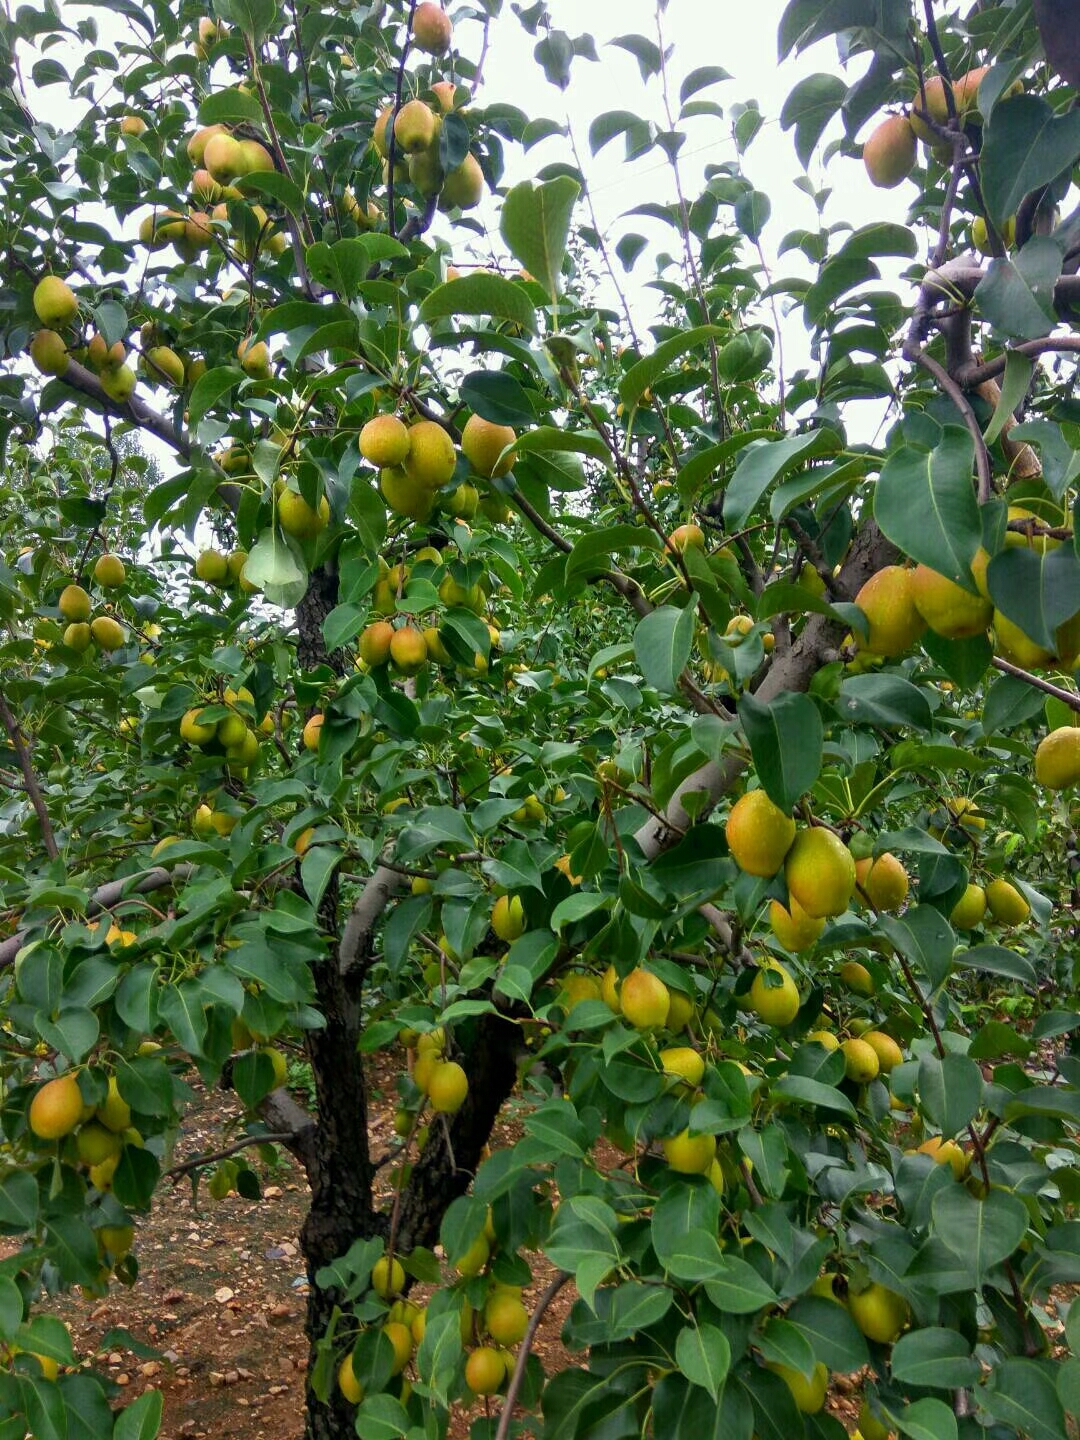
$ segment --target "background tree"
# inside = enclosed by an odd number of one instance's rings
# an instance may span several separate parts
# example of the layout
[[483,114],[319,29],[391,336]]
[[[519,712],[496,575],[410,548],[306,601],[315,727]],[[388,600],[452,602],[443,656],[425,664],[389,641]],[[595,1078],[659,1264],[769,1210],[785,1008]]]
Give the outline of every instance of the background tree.
[[[564,88],[595,48],[531,10],[217,0],[213,12],[162,2],[19,12],[3,31],[5,321],[0,864],[5,1154],[0,1225],[26,1245],[0,1268],[0,1410],[10,1435],[153,1434],[161,1407],[152,1391],[114,1420],[102,1382],[73,1366],[70,1335],[33,1306],[42,1291],[136,1280],[136,1218],[150,1206],[196,1072],[234,1087],[250,1118],[207,1162],[211,1194],[259,1192],[246,1145],[285,1144],[306,1171],[310,1435],[444,1436],[454,1408],[488,1396],[471,1433],[501,1440],[525,1424],[547,1437],[839,1435],[823,1408],[829,1373],[873,1369],[860,1422],[864,1437],[1063,1436],[1080,1405],[1080,1327],[1056,1287],[1079,1280],[1074,788],[1080,776],[1080,591],[1071,320],[1077,303],[1075,21],[1063,5],[789,4],[781,23],[780,57],[826,39],[866,65],[850,86],[835,64],[795,86],[781,116],[805,165],[825,136],[836,168],[863,158],[875,184],[910,184],[910,225],[854,217],[787,236],[815,276],[769,280],[761,239],[772,205],[741,168],[763,118],[754,106],[718,107],[725,74],[707,55],[675,85],[660,4],[653,35],[625,35],[656,112],[599,114],[588,141],[667,158],[677,201],[640,207],[667,237],[603,233],[577,161],[501,188],[504,154],[560,127],[484,97],[480,81],[490,26],[524,24],[547,77]],[[364,1060],[381,1049],[401,1058],[396,1153],[370,1153]],[[572,1280],[578,1294],[562,1337],[578,1363],[547,1378],[531,1346],[555,1295]],[[691,119],[727,114],[733,145],[699,180],[678,156]],[[778,366],[780,308],[802,313],[815,360],[792,375]],[[68,86],[83,118],[62,133],[24,95],[23,64],[38,91]],[[642,320],[624,272],[654,257],[662,318]],[[522,1142],[488,1152],[495,1117],[516,1086],[526,1102]],[[285,1090],[285,1047],[304,1050],[315,1079],[313,1115]],[[883,438],[848,433],[855,401],[891,403]],[[375,1167],[393,1162],[393,1204],[375,1202]],[[157,473],[132,438],[174,458]]]

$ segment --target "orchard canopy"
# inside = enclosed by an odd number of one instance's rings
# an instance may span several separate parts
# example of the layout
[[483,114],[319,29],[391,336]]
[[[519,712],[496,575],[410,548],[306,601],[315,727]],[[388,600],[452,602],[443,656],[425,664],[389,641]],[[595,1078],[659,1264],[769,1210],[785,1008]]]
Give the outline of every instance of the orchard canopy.
[[[153,1389],[130,1406],[76,1354],[52,1296],[138,1283],[139,1238],[196,1082],[233,1089],[246,1118],[204,1163],[210,1197],[254,1197],[271,1137],[306,1173],[310,1436],[576,1440],[842,1440],[831,1377],[856,1377],[862,1440],[1068,1440],[1080,1411],[1080,1021],[1078,925],[1080,329],[1080,8],[1070,0],[790,0],[778,24],[784,102],[768,115],[728,73],[711,13],[689,55],[668,37],[691,0],[658,0],[645,34],[577,34],[590,6],[283,0],[10,4],[0,31],[0,447],[0,978],[3,1153],[0,1174],[0,1440],[152,1440],[163,1408]],[[615,55],[641,72],[632,100],[570,134],[564,109]],[[588,178],[620,154],[652,177],[615,225],[597,215]],[[396,1076],[396,1144],[370,1144],[368,1078],[374,1056]],[[765,124],[789,145],[798,191],[754,161]],[[526,88],[490,60],[510,33],[537,70]],[[567,1363],[546,1374],[533,1340],[555,1328]],[[488,1143],[512,1096],[516,1143]],[[784,232],[799,189],[815,224]],[[316,1104],[302,1107],[285,1081],[304,1072]]]

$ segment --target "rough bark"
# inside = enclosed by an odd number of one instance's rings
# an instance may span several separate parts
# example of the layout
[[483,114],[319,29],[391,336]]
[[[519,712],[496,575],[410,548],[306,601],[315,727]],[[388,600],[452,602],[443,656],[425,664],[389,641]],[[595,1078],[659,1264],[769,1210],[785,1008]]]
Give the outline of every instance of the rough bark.
[[[636,843],[646,859],[651,859],[675,843],[694,823],[684,803],[689,794],[705,796],[695,812],[699,823],[747,769],[747,758],[735,752],[718,762],[709,761],[682,782],[671,799],[662,818],[651,817],[635,834]],[[829,651],[842,641],[846,629],[826,616],[812,615],[790,650],[773,661],[755,695],[764,703],[785,692],[806,691]],[[895,563],[900,553],[881,533],[873,521],[868,521],[857,537],[838,579],[838,590],[852,598],[870,576],[887,564]]]
[[520,1027],[500,1016],[491,1014],[481,1017],[475,1042],[467,1057],[469,1091],[463,1106],[450,1124],[440,1119],[431,1125],[429,1140],[413,1171],[403,1201],[395,1248],[406,1254],[419,1245],[431,1246],[437,1239],[442,1217],[453,1200],[465,1193],[472,1180],[501,1107],[513,1089],[517,1076],[517,1055],[521,1042]]
[[[314,967],[316,1002],[325,1022],[324,1027],[307,1033],[306,1048],[316,1088],[318,1121],[306,1168],[311,1192],[310,1208],[299,1235],[309,1284],[305,1326],[310,1353],[306,1422],[307,1440],[343,1440],[354,1433],[354,1411],[334,1385],[327,1402],[320,1401],[310,1386],[318,1345],[341,1298],[334,1289],[322,1289],[315,1283],[318,1271],[348,1250],[354,1240],[384,1232],[386,1220],[375,1212],[372,1200],[372,1173],[368,1137],[368,1109],[363,1060],[360,1054],[362,968],[343,968],[339,963],[339,888],[335,879],[328,888],[319,909],[320,928],[333,942],[329,955]],[[297,610],[299,663],[307,672],[325,665],[339,669],[325,647],[322,624],[338,600],[337,573],[322,567],[311,574],[308,591]]]

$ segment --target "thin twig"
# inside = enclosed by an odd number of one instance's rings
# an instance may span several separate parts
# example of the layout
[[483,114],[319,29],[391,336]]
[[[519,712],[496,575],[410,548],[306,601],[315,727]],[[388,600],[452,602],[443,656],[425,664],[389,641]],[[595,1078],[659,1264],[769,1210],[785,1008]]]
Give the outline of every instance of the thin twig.
[[272,1132],[264,1135],[248,1136],[221,1150],[198,1156],[174,1166],[165,1171],[162,1178],[167,1179],[174,1178],[217,1162],[243,1150],[257,1145],[290,1142],[294,1137],[293,1132]]
[[19,725],[4,696],[0,694],[0,717],[18,759],[23,776],[26,791],[39,821],[43,843],[50,859],[55,860],[60,857],[51,820],[32,763],[28,747]]
[[406,33],[396,77],[395,96],[393,110],[387,125],[388,148],[387,153],[388,179],[388,196],[387,213],[389,232],[392,237],[396,238],[396,223],[394,211],[395,190],[396,143],[395,126],[397,115],[401,107],[406,63],[411,44],[413,23],[418,0],[410,0],[409,13],[406,22]]
[[1015,677],[1055,698],[1075,711],[1080,712],[1080,695],[1064,689],[1029,672],[998,656],[994,656],[990,664],[1004,673]]
[[102,515],[95,524],[86,541],[76,569],[76,583],[82,585],[85,568],[91,548],[101,532],[101,526],[105,517],[109,500],[119,475],[120,465],[120,457],[115,445],[112,434],[112,419],[107,412],[103,415],[104,435],[106,447],[110,456],[111,466],[110,476],[103,499],[103,507]]
[[539,1300],[518,1353],[514,1370],[507,1390],[494,1440],[507,1440],[514,1410],[523,1381],[528,1358],[545,1313],[561,1290],[572,1277],[568,1272],[559,1272],[548,1285]]
[[[673,152],[668,157],[674,180],[678,205],[681,231],[688,272],[701,312],[702,324],[711,324],[710,311],[692,245],[689,208],[685,198],[677,156]],[[719,373],[718,352],[715,338],[710,337],[709,344],[711,377],[716,407],[717,434],[722,441],[727,437],[729,430],[728,416],[724,407]],[[669,133],[675,133],[675,122],[670,102],[669,82],[662,23],[662,6],[658,4],[656,10],[656,26],[663,100]]]
[[976,416],[962,389],[943,367],[923,348],[912,358],[934,378],[942,390],[947,394],[961,414],[974,442],[978,485],[978,499],[980,504],[986,504],[993,496],[993,482],[989,453]]

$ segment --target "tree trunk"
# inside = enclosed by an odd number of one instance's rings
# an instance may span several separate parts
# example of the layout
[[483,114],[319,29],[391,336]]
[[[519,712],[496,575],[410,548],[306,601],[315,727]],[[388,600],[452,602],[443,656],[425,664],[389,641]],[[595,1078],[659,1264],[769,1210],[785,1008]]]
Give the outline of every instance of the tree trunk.
[[400,1222],[395,1242],[396,1249],[405,1254],[420,1245],[431,1246],[437,1241],[441,1219],[449,1205],[469,1188],[503,1103],[512,1091],[517,1077],[517,1057],[521,1042],[520,1027],[496,1014],[482,1016],[468,1058],[469,1091],[463,1106],[451,1122],[436,1116],[431,1125],[429,1141],[415,1166],[403,1198]]
[[[319,1344],[342,1297],[334,1288],[321,1289],[315,1281],[319,1270],[344,1254],[355,1240],[385,1231],[385,1220],[374,1211],[367,1124],[368,1113],[365,1077],[360,1053],[362,969],[347,970],[339,964],[338,947],[341,924],[336,876],[328,887],[319,909],[320,929],[330,942],[328,956],[314,967],[317,1005],[326,1022],[322,1029],[307,1032],[306,1049],[313,1073],[317,1100],[317,1131],[307,1171],[312,1201],[299,1237],[309,1285],[305,1330],[310,1343],[305,1434],[309,1440],[345,1440],[355,1434],[355,1409],[333,1383],[328,1401],[320,1401],[310,1386]],[[323,620],[337,602],[337,573],[322,567],[311,574],[308,591],[297,610],[299,664],[308,671],[323,665],[341,669],[326,649],[322,631]]]
[[[319,909],[320,930],[330,941],[329,955],[314,967],[317,1003],[326,1025],[308,1034],[305,1045],[315,1080],[318,1110],[317,1129],[305,1158],[312,1202],[299,1236],[309,1285],[305,1330],[310,1344],[305,1434],[308,1440],[345,1440],[355,1434],[355,1411],[334,1383],[328,1401],[320,1401],[310,1386],[319,1344],[342,1297],[335,1289],[320,1289],[315,1280],[319,1270],[344,1254],[356,1239],[389,1234],[389,1217],[376,1211],[373,1201],[366,1084],[358,1043],[362,1029],[363,956],[342,956],[338,885],[334,879]],[[499,1111],[516,1082],[520,1029],[502,1016],[481,1017],[468,1061],[470,1088],[465,1103],[451,1121],[438,1118],[431,1128],[431,1137],[403,1195],[394,1247],[400,1253],[435,1243],[445,1209],[469,1187]],[[306,671],[325,665],[339,669],[325,647],[321,625],[338,600],[337,576],[321,568],[311,575],[308,592],[297,609],[299,662]]]

